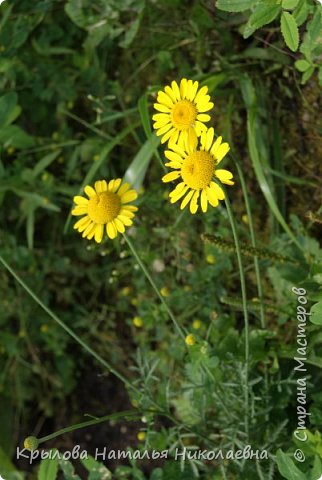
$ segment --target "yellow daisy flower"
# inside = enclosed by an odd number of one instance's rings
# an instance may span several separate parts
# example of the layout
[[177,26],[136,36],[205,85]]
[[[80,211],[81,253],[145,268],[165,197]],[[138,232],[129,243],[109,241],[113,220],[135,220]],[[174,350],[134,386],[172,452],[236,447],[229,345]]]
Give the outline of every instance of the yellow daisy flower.
[[118,233],[125,233],[125,227],[132,225],[132,219],[135,215],[133,214],[139,209],[135,206],[127,204],[133,201],[138,197],[136,190],[131,190],[128,183],[122,183],[122,179],[118,178],[109,181],[101,180],[95,182],[94,188],[90,186],[86,186],[84,190],[89,199],[81,196],[75,196],[73,200],[76,205],[72,211],[72,215],[79,216],[86,215],[75,223],[74,228],[80,232],[82,236],[90,239],[94,238],[97,243],[101,243],[104,233],[104,227],[109,238],[114,239]]
[[165,151],[165,157],[171,161],[165,164],[175,170],[165,175],[162,179],[163,182],[170,182],[181,178],[181,181],[169,195],[171,204],[183,198],[180,208],[183,209],[190,201],[190,213],[195,214],[198,209],[198,201],[199,199],[202,211],[206,213],[208,206],[208,201],[212,207],[216,207],[220,200],[224,200],[225,196],[222,189],[213,179],[214,176],[223,183],[229,185],[234,185],[232,173],[227,170],[221,169],[217,169],[217,166],[228,152],[230,148],[228,143],[222,143],[222,137],[218,137],[214,142],[214,129],[211,128],[202,133],[199,148],[197,138],[193,145],[187,142],[184,148],[178,145],[173,145],[169,146],[170,150]]
[[153,106],[158,112],[152,117],[155,123],[153,125],[157,135],[162,136],[161,143],[166,143],[169,139],[169,144],[178,144],[183,146],[188,137],[193,139],[197,134],[198,138],[207,127],[203,124],[211,119],[210,115],[203,113],[212,109],[214,105],[210,100],[208,93],[208,87],[204,86],[198,90],[199,85],[198,81],[188,80],[184,78],[180,81],[180,87],[176,81],[172,81],[171,86],[166,86],[163,91],[158,91],[157,102]]

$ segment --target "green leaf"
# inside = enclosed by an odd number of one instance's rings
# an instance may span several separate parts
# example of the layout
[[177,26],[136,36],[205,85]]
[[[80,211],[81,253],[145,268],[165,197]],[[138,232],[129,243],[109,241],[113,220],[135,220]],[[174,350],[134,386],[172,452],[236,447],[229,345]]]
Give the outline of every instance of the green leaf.
[[61,152],[61,150],[57,150],[57,151],[49,153],[38,162],[35,166],[32,173],[32,178],[34,179],[35,178],[55,160]]
[[18,117],[21,112],[21,108],[17,104],[17,100],[18,98],[16,92],[10,92],[0,97],[0,128],[4,126],[8,126]]
[[80,478],[75,472],[74,466],[69,461],[65,460],[59,460],[59,465],[64,475],[64,480],[81,480]]
[[288,12],[283,12],[281,18],[281,29],[285,42],[290,49],[294,52],[298,49],[299,43],[299,33],[298,29],[297,24],[293,15]]
[[39,467],[38,473],[37,480],[56,480],[57,475],[58,471],[58,459],[56,458],[50,458],[46,459],[43,459]]
[[303,73],[301,83],[304,84],[307,82],[314,72],[315,68],[316,67],[312,66]]
[[9,125],[0,129],[0,143],[4,144],[5,148],[11,147],[19,149],[25,149],[34,146],[35,142],[32,136],[28,134],[16,125]]
[[141,148],[131,163],[126,171],[124,176],[124,180],[130,183],[133,188],[138,189],[140,188],[144,180],[147,169],[155,150],[160,143],[160,139],[156,135],[152,135],[145,143]]
[[291,10],[297,7],[299,0],[283,0],[282,3],[282,8],[287,10]]
[[138,108],[141,120],[146,137],[149,138],[152,134],[150,117],[148,105],[147,93],[144,93],[140,98],[138,102]]
[[309,480],[316,480],[321,476],[322,470],[322,463],[320,459],[316,454],[314,460],[313,468],[311,472],[311,479]]
[[231,12],[239,12],[244,11],[249,9],[257,3],[257,0],[218,0],[216,3],[216,7],[221,10]]
[[112,475],[110,471],[101,463],[97,461],[91,456],[90,455],[85,459],[81,459],[81,462],[84,466],[90,473],[88,480],[108,480],[112,479]]
[[308,35],[311,49],[312,51],[320,42],[321,44],[321,28],[322,18],[321,8],[317,8],[311,21],[308,25],[307,34]]
[[311,313],[310,320],[313,324],[318,325],[322,325],[322,301],[320,301],[312,306],[310,313]]
[[303,60],[298,60],[295,62],[295,66],[297,70],[301,72],[305,72],[310,66],[310,63],[308,61],[301,59]]
[[245,29],[243,34],[244,38],[247,38],[254,33],[254,31],[263,26],[272,22],[276,18],[282,8],[278,5],[258,5],[253,12],[249,18],[248,22],[245,27]]
[[307,0],[300,0],[295,10],[293,11],[293,15],[295,19],[298,26],[301,26],[306,20],[308,16],[309,12],[309,7],[306,1]]
[[287,455],[280,449],[277,452],[276,459],[279,471],[283,477],[288,480],[307,480],[307,476],[297,468],[291,458]]

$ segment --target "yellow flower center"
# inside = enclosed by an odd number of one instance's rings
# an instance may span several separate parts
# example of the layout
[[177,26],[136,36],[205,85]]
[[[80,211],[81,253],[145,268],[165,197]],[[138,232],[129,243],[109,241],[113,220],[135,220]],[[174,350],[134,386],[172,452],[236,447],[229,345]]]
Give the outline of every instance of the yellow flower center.
[[194,125],[197,115],[197,110],[195,105],[191,102],[187,100],[181,100],[173,106],[171,113],[172,122],[175,127],[180,130],[184,130],[189,128]]
[[209,186],[213,176],[215,167],[215,161],[213,157],[210,153],[203,151],[196,151],[191,154],[185,159],[183,164],[181,168],[181,175],[184,182],[192,189],[203,189]]
[[98,194],[90,198],[88,204],[88,215],[93,222],[97,224],[106,224],[111,221],[115,219],[119,213],[121,208],[121,202],[120,198],[117,194],[107,191]]

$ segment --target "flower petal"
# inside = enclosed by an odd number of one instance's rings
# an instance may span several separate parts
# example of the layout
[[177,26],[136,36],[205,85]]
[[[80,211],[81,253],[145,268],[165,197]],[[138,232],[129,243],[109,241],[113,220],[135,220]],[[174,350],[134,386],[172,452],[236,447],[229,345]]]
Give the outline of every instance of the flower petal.
[[165,134],[161,139],[161,144],[162,144],[169,140],[174,133],[175,135],[176,130],[177,129],[173,128],[166,133]]
[[207,187],[206,189],[207,197],[209,202],[213,207],[217,207],[219,202],[218,203],[218,199],[215,190],[210,187]]
[[181,99],[185,99],[187,91],[187,80],[186,78],[182,78],[180,84],[180,91]]
[[137,199],[138,195],[136,191],[134,190],[130,190],[126,192],[121,196],[121,203],[128,203],[133,201]]
[[125,183],[120,187],[118,191],[118,195],[121,196],[131,188],[130,184],[126,182],[127,183]]
[[160,112],[164,113],[168,113],[170,112],[170,108],[165,106],[166,105],[157,104],[159,103],[154,103],[154,109]]
[[199,114],[198,113],[197,118],[200,122],[209,122],[211,119],[210,115],[206,114]]
[[80,196],[74,196],[73,201],[76,205],[87,205],[88,201],[88,199],[84,197]]
[[191,214],[195,214],[196,213],[198,209],[198,205],[197,201],[199,197],[199,190],[196,190],[191,200],[190,205],[190,210]]
[[107,191],[107,184],[105,180],[100,180],[95,182],[95,188],[97,193],[101,193],[105,191]]
[[204,188],[201,192],[201,207],[203,212],[206,213],[207,211],[208,205],[208,201],[207,194],[205,189]]
[[223,183],[229,185],[234,185],[234,184],[233,180],[232,182],[233,174],[227,170],[223,169],[217,169],[219,170],[215,170],[215,176]]
[[101,243],[103,236],[104,230],[104,226],[102,224],[98,224],[96,227],[95,234],[95,240],[97,243]]
[[204,87],[201,87],[196,96],[194,101],[197,103],[203,99],[207,94],[208,90],[208,87],[206,86],[202,86]]
[[131,219],[124,215],[120,215],[120,213],[117,218],[126,226],[131,226],[133,223]]
[[107,234],[110,239],[114,239],[117,235],[117,230],[115,225],[114,222],[108,222],[106,226],[106,230]]
[[219,200],[224,200],[225,196],[224,192],[221,187],[214,182],[211,182],[210,184],[210,188],[214,190]]
[[165,183],[170,182],[174,180],[175,180],[180,177],[181,173],[182,172],[176,171],[172,171],[174,172],[171,172],[162,177],[162,181]]
[[181,211],[183,209],[184,209],[187,204],[188,204],[192,197],[195,191],[196,190],[191,189],[184,198],[180,206]]
[[125,231],[125,227],[123,223],[117,218],[115,218],[114,221],[114,223],[117,229],[120,233],[124,233]]
[[88,209],[87,205],[79,205],[81,206],[76,206],[71,212],[71,214],[75,216],[79,216],[82,215],[87,214],[88,210]]
[[86,185],[88,186],[85,186],[84,190],[88,197],[90,198],[96,195],[96,193],[92,186]]
[[222,143],[219,148],[218,148],[215,156],[217,160],[217,164],[224,158],[229,151],[230,149],[230,147],[228,143]]
[[157,102],[166,106],[170,108],[174,107],[173,106],[173,103],[171,99],[165,92],[159,90],[157,98]]
[[164,153],[165,157],[170,160],[174,162],[182,164],[183,162],[182,157],[177,153],[173,151],[167,150]]
[[169,131],[172,126],[173,125],[169,122],[168,124],[161,127],[162,128],[157,129],[156,135],[158,136],[162,136],[163,135],[168,131]]
[[114,193],[116,193],[120,186],[122,182],[122,179],[120,178],[116,179],[114,181],[113,189],[111,191]]
[[75,224],[73,228],[81,232],[86,229],[89,224],[91,223],[91,218],[90,220],[89,216],[86,216],[78,220]]

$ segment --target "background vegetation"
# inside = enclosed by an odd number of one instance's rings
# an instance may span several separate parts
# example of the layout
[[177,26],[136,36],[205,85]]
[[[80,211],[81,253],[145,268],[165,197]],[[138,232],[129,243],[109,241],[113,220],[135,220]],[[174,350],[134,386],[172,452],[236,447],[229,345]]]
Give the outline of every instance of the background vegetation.
[[[88,355],[22,288],[2,263],[0,271],[0,472],[6,480],[41,479],[71,478],[186,479],[200,477],[206,479],[317,479],[321,475],[322,367],[321,303],[322,263],[318,240],[321,221],[320,102],[321,6],[313,0],[216,0],[114,0],[7,0],[0,6],[0,186],[1,220],[0,251],[2,257],[50,309],[137,388],[127,387]],[[161,183],[163,151],[151,130],[150,119],[156,92],[166,84],[184,77],[193,78],[208,86],[215,103],[213,127],[232,147],[226,164],[237,179],[229,194],[240,240],[245,243],[243,260],[251,328],[249,378],[245,381],[243,313],[236,254],[225,204],[193,217],[167,202],[168,187]],[[165,311],[122,238],[99,245],[82,240],[70,223],[71,199],[84,185],[98,179],[125,175],[139,191],[140,210],[129,236],[186,333],[193,333],[198,341],[189,348],[182,344]],[[268,449],[269,461],[184,462],[108,462],[104,465],[59,462],[30,465],[22,459],[15,461],[15,448],[30,434],[40,437],[87,419],[84,414],[98,416],[138,407],[136,421],[114,420],[52,439],[43,447],[69,450],[77,443],[93,455],[96,448],[201,449],[239,449],[249,442],[254,449]],[[291,290],[293,286],[305,288],[314,313],[308,326],[308,440],[305,447],[306,461],[299,465],[291,457],[298,445],[293,433],[297,425],[294,357],[297,346],[296,298]],[[250,432],[247,440],[244,427],[245,388],[250,398]],[[250,245],[255,243],[260,250],[255,251],[259,277]],[[160,414],[150,413],[157,402]],[[257,287],[260,276],[263,296]],[[245,192],[250,206],[246,209]]]

